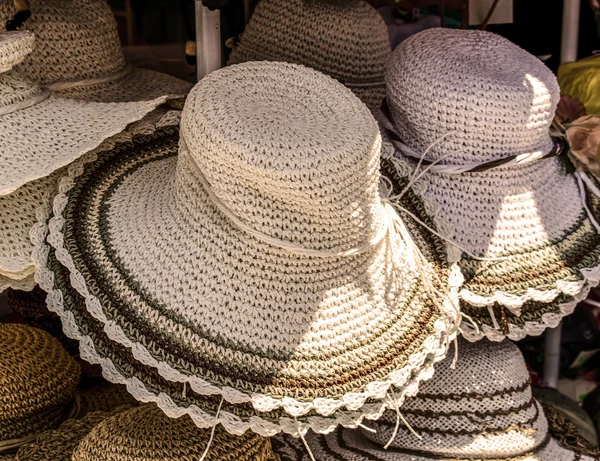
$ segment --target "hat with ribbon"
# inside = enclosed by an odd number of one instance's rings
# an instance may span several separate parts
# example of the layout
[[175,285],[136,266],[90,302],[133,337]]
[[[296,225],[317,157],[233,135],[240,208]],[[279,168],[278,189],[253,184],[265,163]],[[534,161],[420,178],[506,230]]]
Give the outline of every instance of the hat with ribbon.
[[122,131],[131,123],[139,120],[163,102],[165,97],[158,98],[151,101],[111,104],[86,102],[57,98],[48,91],[32,83],[13,68],[23,60],[34,48],[34,35],[26,30],[0,34],[0,130],[3,134],[0,139],[0,290],[10,287],[21,289],[32,289],[34,285],[33,274],[35,268],[31,259],[31,245],[28,232],[36,221],[36,209],[48,203],[51,197],[56,192],[59,170],[81,156],[97,147],[108,138]]
[[[37,280],[50,293],[47,304],[63,318],[63,328],[79,340],[82,357],[92,356],[112,380],[125,383],[137,399],[156,402],[170,417],[190,413],[200,427],[220,422],[232,433],[252,429],[266,436],[279,431],[302,433],[310,427],[323,431],[343,422],[350,424],[404,400],[444,354],[456,331],[455,281],[441,275],[418,248],[429,245],[409,233],[405,223],[390,204],[380,180],[381,137],[371,113],[352,92],[334,80],[306,67],[285,63],[255,62],[221,69],[202,80],[189,95],[183,114],[178,156],[174,134],[157,133],[106,152],[89,155],[72,167],[59,186],[47,238],[64,270],[52,263],[41,232],[36,260],[44,267]],[[185,403],[187,391],[197,398],[198,406]],[[214,413],[214,401],[223,411]]]
[[324,73],[336,79],[351,89],[371,109],[378,108],[385,95],[384,75],[391,51],[391,47],[386,25],[377,11],[364,0],[261,0],[257,5],[243,33],[235,44],[229,60],[229,64],[260,60],[279,61],[302,64]]
[[437,215],[453,229],[453,235],[447,235],[452,262],[458,260],[466,281],[461,291],[461,309],[479,328],[465,324],[464,333],[471,341],[486,336],[491,339],[520,339],[528,334],[540,334],[547,326],[554,327],[600,279],[600,241],[597,199],[587,192],[591,179],[575,173],[566,156],[559,156],[566,148],[562,139],[550,137],[550,129],[560,95],[555,76],[541,61],[502,37],[483,31],[438,29],[427,30],[409,38],[396,49],[386,76],[388,120],[383,124],[396,149],[395,163],[409,168],[422,184],[424,197],[438,204]]
[[39,433],[56,427],[69,417],[75,416],[79,408],[79,399],[76,388],[80,375],[79,365],[70,357],[57,340],[41,330],[18,324],[0,324],[0,454],[4,455],[15,451],[22,445],[33,440]]
[[[51,89],[57,96],[100,102],[124,102],[152,100],[160,96],[184,97],[192,87],[190,83],[162,73],[134,67],[126,62],[121,46],[115,18],[106,0],[29,0],[31,16],[22,27],[36,34],[37,47],[16,69],[37,83]],[[5,24],[15,13],[14,0],[0,0],[0,21]]]
[[[433,378],[422,385],[416,397],[407,399],[400,411],[387,411],[380,420],[366,423],[359,429],[339,429],[328,435],[310,435],[305,438],[313,457],[321,461],[339,460],[358,461],[424,461],[428,460],[451,461],[591,461],[598,458],[599,450],[583,439],[566,441],[554,438],[552,432],[561,428],[549,423],[540,404],[532,397],[529,374],[523,358],[517,347],[509,341],[491,343],[487,339],[472,344],[461,339],[456,367],[452,369],[450,356],[438,365]],[[309,453],[301,442],[289,437],[277,436],[272,443],[282,460],[309,460]]]

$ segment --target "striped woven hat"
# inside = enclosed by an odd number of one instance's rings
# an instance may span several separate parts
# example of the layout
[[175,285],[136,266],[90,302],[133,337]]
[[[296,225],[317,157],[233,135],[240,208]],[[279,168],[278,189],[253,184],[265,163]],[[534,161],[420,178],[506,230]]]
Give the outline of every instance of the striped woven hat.
[[[18,66],[18,70],[38,84],[48,87],[58,96],[100,102],[124,102],[153,100],[158,97],[167,96],[177,98],[185,96],[191,88],[192,84],[165,74],[131,66],[126,62],[122,51],[115,18],[106,0],[30,0],[31,17],[25,22],[24,27],[36,35],[37,43],[36,49]],[[14,0],[0,0],[0,20],[3,24],[15,14]]]
[[[405,401],[399,417],[395,411],[387,411],[379,421],[366,423],[361,429],[341,429],[324,436],[311,435],[306,439],[313,456],[320,461],[340,460],[353,461],[424,461],[429,460],[466,461],[470,460],[511,461],[593,461],[600,452],[588,443],[575,444],[578,451],[573,451],[567,442],[574,443],[565,436],[561,440],[553,438],[549,430],[549,424],[540,405],[532,396],[528,371],[521,353],[515,345],[507,340],[499,343],[491,343],[486,340],[471,344],[461,339],[456,369],[451,369],[452,357],[439,364],[433,378],[422,385],[418,395]],[[308,460],[309,456],[301,441],[277,435],[272,444],[283,460]],[[400,422],[395,432],[398,417],[407,423]]]
[[502,37],[487,32],[440,29],[429,29],[406,40],[395,50],[386,78],[390,120],[387,129],[397,149],[396,162],[414,171],[422,158],[421,171],[425,170],[421,183],[424,196],[438,205],[437,217],[453,229],[450,260],[459,261],[466,280],[461,292],[463,313],[471,317],[480,329],[464,324],[465,335],[473,341],[485,336],[491,339],[520,339],[528,334],[540,334],[547,326],[554,327],[600,279],[600,240],[596,199],[586,189],[587,177],[575,174],[561,152],[562,145],[551,138],[549,130],[560,94],[556,78],[542,62]]
[[64,420],[78,411],[76,388],[80,374],[79,366],[62,347],[59,342],[43,331],[28,326],[13,324],[0,324],[0,401],[0,455],[14,451],[20,446],[34,439],[40,432],[57,427]]
[[232,433],[250,429],[267,436],[282,430],[296,435],[310,428],[326,432],[337,424],[380,414],[386,406],[416,391],[417,382],[431,374],[431,365],[444,355],[457,321],[453,297],[456,281],[441,277],[417,248],[431,245],[412,235],[381,193],[379,168],[381,145],[377,124],[364,104],[338,82],[313,70],[292,64],[263,62],[227,67],[203,79],[189,96],[183,114],[179,153],[176,157],[177,133],[158,132],[107,152],[84,157],[61,183],[47,240],[57,251],[51,254],[40,238],[36,261],[40,264],[39,283],[49,293],[48,306],[64,318],[67,334],[81,341],[82,357],[102,364],[105,376],[128,385],[130,392],[142,401],[156,401],[170,417],[188,413],[201,428],[220,422]]
[[9,287],[31,290],[34,286],[33,275],[35,268],[31,259],[30,229],[36,221],[36,209],[48,202],[50,197],[56,192],[59,170],[77,158],[95,148],[107,139],[120,132],[129,124],[139,120],[163,102],[165,98],[159,98],[152,101],[114,104],[91,103],[57,98],[48,91],[32,83],[14,69],[34,48],[34,35],[26,31],[0,33],[0,132],[4,134],[0,138],[0,230],[0,292]]
[[229,64],[265,60],[302,64],[331,76],[346,85],[371,109],[378,108],[385,95],[384,75],[391,51],[387,27],[377,11],[364,0],[261,0],[257,5],[251,18],[230,56]]

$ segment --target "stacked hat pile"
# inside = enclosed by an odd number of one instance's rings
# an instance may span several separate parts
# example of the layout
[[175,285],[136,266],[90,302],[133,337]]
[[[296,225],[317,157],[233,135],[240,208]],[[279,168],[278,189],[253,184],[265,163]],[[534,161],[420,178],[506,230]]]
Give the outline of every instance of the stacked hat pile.
[[[534,58],[503,39],[487,33],[433,29],[408,39],[391,56],[385,24],[363,1],[314,0],[262,1],[232,54],[231,65],[205,77],[189,92],[181,115],[154,110],[170,97],[183,97],[189,88],[185,83],[128,66],[123,59],[110,10],[103,0],[30,1],[31,17],[20,31],[0,34],[0,128],[9,135],[0,139],[0,189],[14,218],[1,220],[0,271],[7,288],[36,289],[68,338],[78,341],[79,355],[144,405],[134,408],[121,388],[90,389],[85,396],[77,396],[78,365],[54,339],[34,328],[10,325],[0,337],[0,363],[7,371],[6,397],[0,398],[0,412],[10,424],[0,426],[0,453],[17,460],[285,459],[486,460],[591,460],[594,450],[547,416],[532,396],[524,360],[511,341],[555,325],[600,278],[597,200],[586,194],[586,181],[568,171],[549,131],[559,92],[553,76]],[[376,110],[387,91],[387,111]],[[0,1],[8,15],[13,2]],[[39,311],[25,317],[39,321]],[[79,46],[62,46],[67,38]]]

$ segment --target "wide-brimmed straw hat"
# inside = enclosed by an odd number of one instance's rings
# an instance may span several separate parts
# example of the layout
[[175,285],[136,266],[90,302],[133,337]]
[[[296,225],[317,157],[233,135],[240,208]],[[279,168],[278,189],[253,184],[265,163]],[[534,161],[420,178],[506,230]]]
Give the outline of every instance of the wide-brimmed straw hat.
[[56,427],[67,418],[75,415],[78,410],[78,398],[76,394],[76,387],[79,380],[80,370],[78,364],[70,357],[57,340],[41,330],[19,324],[0,324],[0,455],[15,450],[21,445],[35,438],[39,433]]
[[[233,433],[251,429],[267,435],[283,430],[294,434],[312,427],[321,432],[342,423],[353,424],[367,415],[373,416],[416,390],[418,381],[431,375],[432,365],[444,355],[455,330],[454,283],[436,275],[436,268],[419,254],[419,246],[428,246],[409,234],[404,223],[382,196],[379,170],[381,142],[377,124],[364,104],[340,83],[311,69],[291,64],[263,62],[227,67],[203,79],[189,95],[183,115],[178,157],[167,133],[144,138],[106,153],[87,157],[72,168],[59,187],[47,236],[65,270],[56,267],[43,247],[35,259],[44,267],[37,278],[43,289],[51,292],[47,304],[62,317],[68,334],[81,340],[81,353],[103,365],[105,377],[126,384],[137,399],[157,402],[171,417],[189,413],[199,426],[220,422]],[[187,404],[186,391],[200,404]],[[72,296],[69,280],[82,300]],[[224,410],[214,412],[221,400]]]
[[261,0],[257,5],[244,31],[229,57],[229,64],[263,60],[288,62],[306,65],[337,79],[348,87],[370,108],[378,108],[385,95],[384,75],[391,51],[391,47],[386,25],[377,11],[364,0]]
[[[30,0],[31,17],[23,24],[25,28],[35,33],[37,41],[36,49],[16,69],[40,85],[49,87],[57,96],[100,102],[123,102],[151,100],[163,96],[177,98],[184,97],[192,87],[190,83],[162,73],[130,66],[125,60],[119,39],[116,20],[106,0]],[[15,14],[14,0],[0,0],[0,21],[3,25]]]
[[479,329],[465,321],[464,335],[473,340],[485,336],[497,340],[504,338],[520,339],[527,334],[539,334],[548,326],[554,327],[600,279],[600,234],[596,210],[580,176],[571,174],[570,166],[561,154],[563,143],[551,138],[549,130],[560,95],[555,76],[541,61],[502,37],[482,31],[430,29],[408,39],[395,50],[386,78],[389,113],[388,134],[397,148],[396,161],[422,175],[420,182],[424,196],[439,205],[438,218],[448,223],[454,234],[449,236],[453,260],[459,260],[466,281],[461,291],[463,313],[471,317]]
[[93,103],[56,98],[49,91],[36,86],[12,68],[20,62],[34,49],[34,35],[26,31],[4,33],[0,35],[0,132],[4,134],[0,138],[0,223],[0,290],[10,287],[21,289],[32,289],[34,267],[30,255],[32,249],[29,239],[29,232],[36,220],[36,209],[48,202],[56,190],[59,170],[87,152],[97,147],[108,138],[122,131],[131,123],[139,120],[164,101],[164,97],[150,101],[113,104]]
[[[460,340],[458,360],[453,370],[451,356],[437,366],[434,378],[422,384],[418,396],[406,400],[399,414],[394,411],[387,411],[380,420],[366,423],[360,430],[341,429],[324,436],[308,435],[307,442],[314,458],[321,461],[340,460],[364,461],[368,460],[403,461],[447,460],[452,461],[482,460],[499,461],[591,461],[598,451],[583,441],[577,452],[563,446],[550,434],[548,421],[540,404],[532,397],[529,374],[523,358],[517,347],[509,341],[492,343],[484,339],[476,344]],[[278,436],[273,443],[282,460],[295,460],[310,459],[302,442],[290,438]]]

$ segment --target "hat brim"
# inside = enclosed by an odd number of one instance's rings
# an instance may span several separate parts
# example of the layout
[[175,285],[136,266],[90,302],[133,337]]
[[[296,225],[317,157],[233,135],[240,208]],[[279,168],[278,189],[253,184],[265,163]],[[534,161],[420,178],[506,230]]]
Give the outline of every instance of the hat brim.
[[[458,260],[466,281],[460,292],[464,312],[473,318],[479,329],[464,322],[464,337],[473,341],[486,337],[497,342],[505,337],[518,341],[527,335],[539,335],[548,327],[555,327],[563,316],[572,312],[577,302],[585,297],[590,288],[600,282],[600,237],[586,214],[575,178],[567,172],[562,157],[534,162],[523,166],[502,168],[481,173],[456,175],[436,173],[425,173],[421,181],[424,196],[438,204],[438,216],[449,224],[451,240],[481,257],[493,259],[485,261],[474,259],[452,244],[448,245],[452,260]],[[505,313],[510,333],[506,335],[492,323],[496,320],[499,325]],[[396,158],[398,162],[413,170],[414,164],[404,158]],[[495,320],[489,313],[490,308],[496,309]],[[518,319],[525,312],[526,318]]]
[[109,104],[75,101],[51,96],[45,100],[32,106],[4,115],[0,119],[0,132],[11,134],[0,138],[0,195],[10,194],[27,183],[47,176],[96,148],[105,140],[121,132],[131,123],[139,120],[165,101],[165,97],[143,102]]
[[91,85],[75,86],[70,88],[54,91],[56,95],[62,98],[69,98],[79,100],[108,103],[116,103],[149,101],[161,97],[172,99],[184,98],[192,88],[193,84],[170,75],[142,68],[134,67],[125,75],[117,80]]
[[33,290],[36,285],[36,282],[33,274],[31,274],[22,279],[15,279],[0,275],[0,293],[10,288],[17,290],[25,291],[29,291]]
[[[122,294],[115,294],[106,289],[105,281],[95,278],[93,283],[86,282],[83,273],[87,271],[80,266],[76,250],[72,253],[64,247],[65,240],[61,224],[63,220],[56,217],[50,220],[50,232],[49,241],[55,248],[60,248],[56,253],[61,263],[67,267],[69,271],[58,271],[56,267],[47,269],[48,250],[41,239],[35,259],[39,266],[37,279],[44,290],[63,294],[48,297],[49,307],[63,317],[63,327],[67,312],[85,304],[88,310],[79,313],[76,332],[70,333],[78,339],[82,336],[80,331],[84,323],[96,322],[102,332],[108,335],[108,350],[125,349],[130,356],[122,362],[122,369],[115,372],[114,353],[97,354],[98,336],[89,340],[89,332],[84,335],[88,340],[81,342],[81,357],[92,354],[97,362],[102,362],[105,375],[110,374],[114,382],[123,382],[136,387],[134,394],[138,399],[156,401],[169,415],[189,413],[199,426],[209,424],[214,418],[199,407],[194,408],[181,402],[182,385],[186,381],[190,386],[190,393],[206,394],[206,389],[198,385],[199,377],[190,374],[184,369],[177,369],[178,364],[168,364],[168,357],[157,355],[172,351],[172,345],[161,338],[161,351],[150,351],[139,343],[134,344],[124,331],[129,327],[109,310],[120,302]],[[167,143],[146,146],[149,152],[136,150],[136,155],[131,156],[120,150],[119,156],[108,154],[99,158],[82,160],[82,168],[71,168],[79,171],[76,178],[67,179],[62,183],[69,186],[60,190],[67,196],[74,197],[68,187],[76,187],[73,182],[83,187],[79,190],[90,190],[84,177],[106,180],[104,173],[128,171],[119,182],[141,185],[136,179],[135,168],[151,167],[143,171],[144,175],[153,170],[156,176],[151,179],[146,177],[143,184],[160,184],[160,190],[151,191],[156,203],[169,191],[170,176],[175,172],[177,136],[172,133]],[[435,328],[447,328],[439,323],[423,328],[423,336],[429,338],[423,347],[430,352],[413,354],[411,358],[416,361],[408,371],[402,388],[394,396],[400,401],[405,394],[416,393],[417,381],[431,375],[431,366],[443,353],[440,347],[440,338],[436,337]],[[231,430],[237,430],[251,428],[262,435],[269,435],[280,430],[297,433],[299,426],[292,418],[286,418],[275,408],[256,408],[256,402],[238,390],[234,403],[235,411],[239,411],[239,406],[251,415],[259,413],[267,419],[271,413],[275,422],[270,424],[256,423],[257,417],[251,417],[241,425],[235,422],[231,424]],[[385,405],[380,403],[368,404],[360,411],[349,410],[345,417],[337,416],[337,420],[317,417],[313,407],[297,417],[304,425],[308,420],[311,427],[318,431],[328,431],[337,424],[352,424],[354,419],[360,420],[365,414],[374,415],[381,412]],[[71,276],[83,278],[77,288],[79,299],[70,301],[65,292],[70,290],[68,281]],[[177,229],[172,229],[170,233],[181,240],[181,249],[188,252],[197,247],[197,240],[192,247],[185,244],[185,233],[179,234]],[[70,216],[67,201],[57,197],[55,204],[64,203],[55,210]],[[147,218],[151,220],[162,214],[172,220],[170,211],[166,214],[166,209],[154,214],[147,209]],[[218,405],[217,395],[227,393],[213,384],[210,394]],[[139,325],[139,318],[132,317],[127,320]],[[145,377],[138,376],[139,367],[144,369]],[[158,389],[155,384],[158,378],[163,388]],[[82,209],[77,214],[92,216]],[[149,202],[143,200],[143,207],[149,207]],[[98,286],[103,286],[102,292],[95,291]],[[413,343],[413,347],[418,351],[419,343]],[[124,335],[116,336],[114,331],[119,331]],[[131,366],[137,367],[135,372],[131,372]],[[230,400],[223,395],[225,404]],[[131,310],[123,306],[126,312]]]
[[[343,460],[364,461],[466,461],[470,458],[460,458],[460,455],[444,458],[433,455],[421,455],[391,448],[386,450],[381,446],[373,443],[366,439],[358,430],[339,429],[332,433],[325,435],[307,435],[306,441],[315,459],[322,461],[336,461]],[[583,455],[580,457],[573,452],[561,447],[556,440],[550,439],[546,445],[541,449],[531,453],[507,458],[494,458],[494,461],[500,461],[500,459],[507,461],[593,461],[592,457]],[[283,461],[307,461],[311,459],[306,449],[301,441],[285,436],[275,436],[273,440],[273,448]]]

